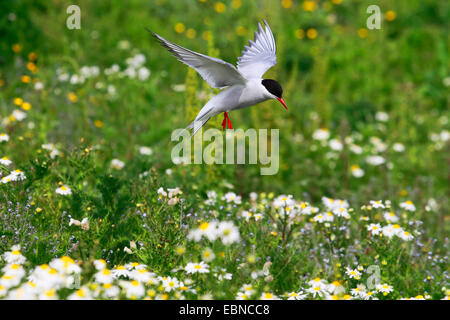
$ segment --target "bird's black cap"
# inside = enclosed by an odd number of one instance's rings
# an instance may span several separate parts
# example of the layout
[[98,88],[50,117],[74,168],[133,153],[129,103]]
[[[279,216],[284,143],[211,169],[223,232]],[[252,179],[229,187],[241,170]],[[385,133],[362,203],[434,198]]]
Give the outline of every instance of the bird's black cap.
[[281,86],[277,81],[270,79],[263,79],[262,82],[262,84],[267,90],[268,91],[275,96],[281,99],[282,97],[282,93],[283,91]]

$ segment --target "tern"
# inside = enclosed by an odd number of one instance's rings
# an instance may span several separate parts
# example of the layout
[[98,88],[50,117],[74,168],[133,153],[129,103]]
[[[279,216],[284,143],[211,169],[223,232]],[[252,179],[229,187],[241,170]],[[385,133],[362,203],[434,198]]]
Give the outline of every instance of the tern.
[[237,67],[220,59],[207,56],[182,47],[167,40],[152,31],[148,30],[159,42],[163,46],[171,52],[178,60],[197,71],[201,76],[211,87],[223,89],[205,104],[191,124],[186,129],[192,129],[192,136],[213,117],[224,112],[224,119],[222,123],[223,130],[233,128],[228,114],[231,110],[235,110],[251,106],[270,99],[277,99],[288,110],[282,96],[283,91],[281,85],[274,79],[261,79],[264,73],[277,63],[275,39],[267,22],[263,20],[265,28],[259,23],[254,35],[254,41],[249,40],[249,45],[244,47],[242,54],[238,59]]

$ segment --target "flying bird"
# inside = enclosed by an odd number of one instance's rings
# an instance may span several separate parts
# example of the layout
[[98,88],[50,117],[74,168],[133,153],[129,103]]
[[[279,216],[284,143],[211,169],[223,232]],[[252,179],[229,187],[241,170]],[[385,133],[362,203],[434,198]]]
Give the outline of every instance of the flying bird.
[[199,112],[195,119],[186,129],[192,129],[192,136],[213,117],[224,112],[224,119],[222,123],[223,131],[227,127],[232,130],[232,125],[228,114],[231,110],[235,110],[251,106],[270,99],[277,99],[284,107],[288,109],[282,97],[283,90],[280,84],[272,79],[261,79],[264,73],[277,63],[275,39],[268,24],[264,19],[264,29],[260,22],[254,36],[254,41],[249,40],[249,45],[245,46],[242,55],[238,58],[237,67],[220,59],[207,56],[182,47],[167,40],[157,34],[150,31],[156,39],[180,61],[197,71],[212,88],[224,88],[221,92],[210,99]]

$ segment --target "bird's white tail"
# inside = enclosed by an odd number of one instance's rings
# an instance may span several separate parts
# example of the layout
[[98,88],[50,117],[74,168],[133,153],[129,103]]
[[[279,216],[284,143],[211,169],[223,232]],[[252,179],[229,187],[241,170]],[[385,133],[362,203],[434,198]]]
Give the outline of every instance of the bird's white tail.
[[197,119],[192,122],[186,129],[192,129],[192,133],[191,137],[195,135],[200,128],[201,128],[209,121],[210,117],[203,117],[202,119],[198,120]]

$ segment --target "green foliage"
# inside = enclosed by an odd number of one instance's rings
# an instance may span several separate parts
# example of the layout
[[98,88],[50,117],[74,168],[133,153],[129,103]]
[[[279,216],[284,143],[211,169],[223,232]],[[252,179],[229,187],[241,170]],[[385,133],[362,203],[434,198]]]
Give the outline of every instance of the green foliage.
[[[445,1],[195,1],[127,1],[126,7],[114,1],[78,1],[82,14],[80,31],[65,28],[67,1],[37,0],[31,4],[26,1],[1,1],[0,6],[4,19],[0,19],[0,133],[10,137],[0,136],[0,156],[12,160],[11,164],[0,163],[0,180],[20,169],[26,179],[0,183],[0,256],[19,243],[29,268],[65,255],[84,261],[83,279],[90,279],[96,271],[90,264],[94,259],[105,259],[110,268],[134,261],[146,264],[150,270],[166,276],[191,261],[202,261],[204,250],[209,247],[216,256],[209,265],[233,274],[233,281],[219,281],[212,273],[193,275],[199,286],[197,295],[186,293],[188,299],[211,295],[218,299],[234,299],[243,284],[253,281],[259,293],[269,291],[280,295],[303,288],[315,277],[342,281],[348,291],[360,282],[344,276],[347,265],[380,266],[382,281],[391,284],[395,291],[386,297],[394,299],[424,294],[439,299],[448,277],[448,216],[449,84],[449,4]],[[217,90],[210,88],[195,72],[176,60],[150,36],[145,27],[187,48],[234,63],[262,17],[267,19],[276,38],[278,64],[264,76],[281,82],[289,111],[283,110],[275,100],[230,113],[234,128],[280,128],[280,171],[272,176],[260,176],[259,165],[177,165],[171,160],[172,130],[186,127]],[[355,210],[350,220],[328,227],[311,221],[309,215],[288,223],[270,203],[279,194],[292,194],[296,200],[318,204],[325,195],[347,199]],[[419,232],[411,242],[372,238],[360,218],[366,215],[375,223],[385,222],[382,211],[373,211],[361,206],[378,199],[391,199],[402,226]],[[239,227],[242,242],[227,246],[219,241],[192,241],[187,238],[189,231],[210,220],[232,221]],[[381,30],[366,29],[366,7],[372,3],[380,6],[382,13]],[[266,214],[263,221],[245,220],[242,215],[247,209]],[[180,187],[175,204],[157,190]],[[244,199],[242,204],[226,201],[221,197],[231,190]],[[413,213],[394,206],[411,199],[417,209]],[[221,128],[222,114],[210,120],[205,128]],[[211,189],[218,193],[216,204],[204,204]],[[90,223],[86,230],[72,223],[86,218]],[[64,185],[70,187],[70,196],[55,192]],[[383,163],[376,165],[370,163],[370,156],[381,156]],[[322,127],[329,136],[322,140],[315,135]],[[257,207],[250,198],[254,191],[259,195]],[[27,115],[24,119],[17,118],[17,110]],[[150,153],[139,150],[143,146],[151,147]],[[254,279],[253,274],[270,270]],[[112,163],[118,159],[124,166]],[[65,298],[71,291],[60,294]]]

